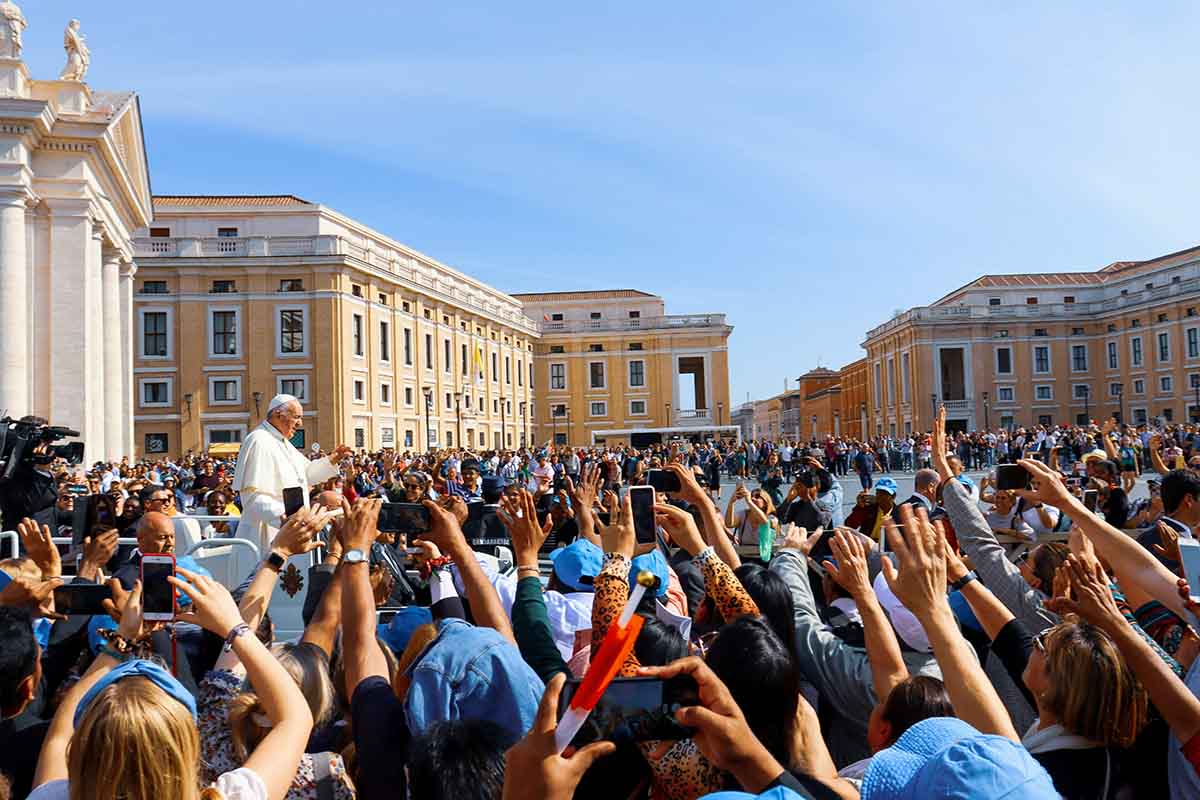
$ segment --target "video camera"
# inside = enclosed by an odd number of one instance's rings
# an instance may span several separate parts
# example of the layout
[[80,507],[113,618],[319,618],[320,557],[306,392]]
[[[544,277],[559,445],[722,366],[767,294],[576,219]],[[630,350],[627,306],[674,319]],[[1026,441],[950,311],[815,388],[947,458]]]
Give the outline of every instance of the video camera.
[[52,463],[56,458],[62,458],[72,465],[80,465],[84,456],[84,443],[79,441],[56,445],[50,443],[69,437],[79,437],[79,432],[63,426],[51,426],[35,418],[26,417],[16,420],[5,416],[0,421],[0,485],[13,479],[22,465],[43,465]]

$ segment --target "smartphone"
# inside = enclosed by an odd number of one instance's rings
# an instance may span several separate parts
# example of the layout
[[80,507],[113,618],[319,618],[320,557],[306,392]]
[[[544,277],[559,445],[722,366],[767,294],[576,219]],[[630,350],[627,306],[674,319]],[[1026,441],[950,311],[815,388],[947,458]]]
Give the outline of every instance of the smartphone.
[[648,471],[646,477],[647,485],[652,486],[658,493],[677,492],[681,491],[681,482],[679,476],[673,471],[662,469],[653,469]]
[[836,531],[831,529],[823,532],[821,536],[809,553],[809,558],[819,564],[826,560],[833,560],[833,555],[830,542]]
[[166,579],[175,575],[175,557],[169,554],[143,554],[141,562],[141,574],[143,597],[143,618],[148,621],[169,621],[175,618],[175,587]]
[[103,600],[112,600],[112,589],[107,585],[101,585],[81,583],[71,583],[62,585],[54,589],[55,611],[62,614],[83,616],[102,615],[108,614],[103,605]]
[[389,625],[393,619],[401,609],[394,607],[377,608],[377,625]]
[[1084,490],[1082,499],[1085,507],[1089,512],[1095,512],[1098,500],[1098,490],[1092,489]]
[[305,493],[303,487],[287,487],[283,489],[283,497],[285,508],[284,516],[289,517],[301,509],[305,504]]
[[[673,715],[681,707],[699,705],[698,687],[690,676],[682,675],[671,679],[645,678],[616,678],[610,684],[571,744],[578,748],[597,741],[613,741],[617,744],[658,740],[678,740],[690,737],[694,731],[679,724]],[[580,680],[568,680],[563,687],[558,704],[560,720],[580,684]]]
[[655,503],[655,489],[651,486],[636,486],[629,489],[636,540],[640,544],[648,544],[656,542],[655,536],[656,526],[653,507]]
[[1030,485],[1030,473],[1025,468],[1018,464],[1003,464],[996,467],[996,489],[1002,491],[1018,489],[1028,489]]
[[72,509],[72,544],[76,546],[81,547],[84,540],[99,521],[99,511],[103,495],[79,495],[74,497]]
[[1181,556],[1184,575],[1188,582],[1190,591],[1193,599],[1197,599],[1197,592],[1200,592],[1200,541],[1194,539],[1180,537],[1178,541]]
[[431,519],[429,510],[423,505],[418,503],[382,503],[378,517],[377,530],[384,532],[392,532],[410,534],[417,534],[429,531],[431,526]]

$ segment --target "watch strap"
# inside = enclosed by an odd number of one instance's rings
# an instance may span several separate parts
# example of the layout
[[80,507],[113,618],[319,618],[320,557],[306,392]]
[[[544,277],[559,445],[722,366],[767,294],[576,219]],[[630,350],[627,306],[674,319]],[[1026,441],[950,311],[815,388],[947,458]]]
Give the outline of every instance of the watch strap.
[[973,581],[977,580],[978,576],[974,571],[968,571],[965,575],[954,581],[951,585],[951,590],[959,591],[968,584]]
[[266,566],[278,572],[282,570],[286,563],[286,559],[280,554],[274,551],[270,551],[265,561]]
[[364,563],[367,561],[367,556],[361,549],[352,549],[345,552],[342,557],[342,562],[347,564]]

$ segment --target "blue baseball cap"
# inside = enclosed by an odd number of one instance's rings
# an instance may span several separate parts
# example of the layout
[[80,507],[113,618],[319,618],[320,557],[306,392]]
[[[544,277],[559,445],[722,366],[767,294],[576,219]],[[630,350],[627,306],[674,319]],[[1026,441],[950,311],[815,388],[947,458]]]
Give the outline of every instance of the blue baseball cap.
[[78,726],[79,722],[97,696],[111,685],[128,677],[143,677],[161,689],[168,695],[185,706],[195,721],[197,714],[195,698],[180,682],[165,669],[154,662],[142,658],[123,662],[100,678],[85,694],[77,706],[74,717],[74,726]]
[[398,656],[403,653],[411,637],[417,628],[423,625],[433,623],[432,614],[429,608],[418,606],[406,606],[399,609],[388,623],[377,626],[377,636]]
[[1021,745],[1002,736],[983,734],[957,718],[936,717],[923,720],[909,728],[892,746],[878,752],[872,758],[861,787],[862,800],[924,800],[928,798],[1022,798],[1026,800],[1057,800],[1060,796],[1047,772]]
[[704,795],[700,800],[801,800],[801,796],[789,788],[781,786],[777,786],[757,795],[739,791],[723,791]]
[[877,491],[882,490],[889,493],[894,497],[898,494],[898,488],[896,482],[891,477],[881,477],[875,482],[874,489]]
[[594,591],[592,584],[580,581],[584,577],[593,578],[600,572],[603,561],[603,552],[600,547],[582,538],[578,538],[568,546],[551,552],[550,557],[555,574],[560,582],[575,591],[588,592]]
[[669,580],[669,570],[666,560],[659,548],[655,547],[651,552],[633,558],[629,575],[629,583],[631,587],[635,585],[637,574],[644,570],[650,571],[658,580],[655,597],[663,597],[667,592]]

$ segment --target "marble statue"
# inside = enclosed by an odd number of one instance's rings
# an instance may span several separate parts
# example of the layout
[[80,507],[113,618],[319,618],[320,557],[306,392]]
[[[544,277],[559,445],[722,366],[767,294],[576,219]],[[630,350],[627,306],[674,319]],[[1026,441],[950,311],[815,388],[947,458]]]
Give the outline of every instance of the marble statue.
[[0,17],[3,17],[5,24],[0,30],[0,57],[20,58],[22,49],[22,34],[27,25],[20,8],[9,0],[4,0],[0,5]]
[[90,52],[86,44],[85,37],[80,32],[80,21],[72,18],[65,31],[64,36],[64,45],[67,55],[67,62],[59,77],[62,80],[83,82],[90,64]]

